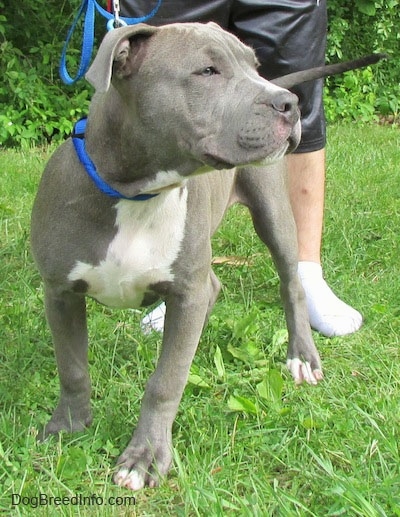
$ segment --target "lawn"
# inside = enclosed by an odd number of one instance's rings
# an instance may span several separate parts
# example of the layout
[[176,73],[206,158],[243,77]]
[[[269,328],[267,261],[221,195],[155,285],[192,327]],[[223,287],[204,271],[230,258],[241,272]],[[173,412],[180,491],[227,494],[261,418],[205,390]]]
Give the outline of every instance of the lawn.
[[41,282],[31,258],[29,246],[29,216],[34,193],[49,150],[0,151],[1,184],[0,189],[0,319],[0,510],[9,515],[36,515],[251,516],[400,516],[400,133],[399,128],[348,124],[329,127],[328,163],[323,260],[325,274],[333,290],[363,313],[365,321],[361,331],[348,337],[328,339],[313,333],[324,364],[325,379],[318,387],[295,386],[285,368],[286,332],[278,292],[278,279],[269,256],[255,236],[245,209],[234,206],[214,240],[214,256],[239,258],[213,267],[225,285],[201,342],[174,427],[174,466],[161,487],[132,494],[111,484],[114,461],[128,441],[136,421],[145,382],[153,370],[160,347],[159,335],[141,335],[139,311],[112,311],[89,301],[90,351],[94,417],[92,428],[75,436],[65,435],[38,445],[35,439],[38,428],[46,422],[58,396],[58,381],[50,336],[45,324]]

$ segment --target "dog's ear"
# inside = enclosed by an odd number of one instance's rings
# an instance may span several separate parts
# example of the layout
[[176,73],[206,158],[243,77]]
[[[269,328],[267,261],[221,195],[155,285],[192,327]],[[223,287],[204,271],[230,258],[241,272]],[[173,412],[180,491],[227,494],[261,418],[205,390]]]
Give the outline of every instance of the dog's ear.
[[131,26],[126,26],[109,31],[103,39],[93,62],[85,76],[89,83],[99,92],[106,92],[110,85],[112,74],[115,73],[120,77],[129,75],[132,71],[130,57],[136,43],[137,49],[144,38],[151,37],[158,29],[155,27],[144,24],[138,24]]

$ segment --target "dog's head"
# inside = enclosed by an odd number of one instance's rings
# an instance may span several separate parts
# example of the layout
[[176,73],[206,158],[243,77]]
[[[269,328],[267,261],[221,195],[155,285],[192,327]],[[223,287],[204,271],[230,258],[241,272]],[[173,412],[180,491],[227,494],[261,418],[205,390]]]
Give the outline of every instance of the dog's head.
[[260,77],[257,71],[257,62],[254,51],[214,23],[204,24],[173,24],[160,27],[141,25],[119,28],[107,34],[86,77],[99,93],[106,93],[113,89],[117,89],[125,115],[126,130],[129,131],[129,115],[135,116],[135,125],[140,121],[149,144],[154,149],[163,149],[163,153],[186,156],[212,168],[227,168],[254,163],[264,163],[278,159],[297,146],[300,138],[300,126],[296,95]]

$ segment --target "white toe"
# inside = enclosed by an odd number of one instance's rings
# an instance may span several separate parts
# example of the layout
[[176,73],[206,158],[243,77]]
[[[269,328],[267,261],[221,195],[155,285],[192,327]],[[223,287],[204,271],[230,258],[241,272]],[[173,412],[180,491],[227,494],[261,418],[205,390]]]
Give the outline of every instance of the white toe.
[[125,468],[121,468],[114,476],[114,482],[118,485],[122,487],[128,488],[135,491],[140,490],[145,487],[145,477],[144,473],[140,473],[136,470],[129,470]]
[[304,362],[297,358],[287,360],[287,367],[291,373],[294,379],[296,384],[300,384],[304,381],[309,384],[316,385],[319,381],[323,379],[322,371],[318,370],[313,371],[309,362],[306,361]]

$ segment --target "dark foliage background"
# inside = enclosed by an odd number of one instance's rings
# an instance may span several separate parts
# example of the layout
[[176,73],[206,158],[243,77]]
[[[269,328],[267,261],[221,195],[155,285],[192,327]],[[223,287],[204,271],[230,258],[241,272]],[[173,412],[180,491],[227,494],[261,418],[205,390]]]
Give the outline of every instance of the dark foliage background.
[[[83,79],[73,86],[65,86],[59,78],[58,71],[62,47],[73,18],[80,4],[80,0],[39,2],[32,0],[10,4],[0,0],[0,68],[2,75],[0,86],[0,145],[7,146],[27,147],[65,138],[70,132],[74,121],[87,111],[91,90]],[[375,66],[327,79],[325,106],[328,121],[351,119],[367,122],[382,119],[391,122],[398,122],[400,99],[400,0],[328,0],[329,12],[329,26],[327,62],[334,62],[348,59],[375,51],[385,51],[392,59]],[[71,76],[75,74],[80,57],[80,32],[78,29],[69,49],[68,60]],[[99,40],[105,32],[105,21],[98,15],[96,33]]]

